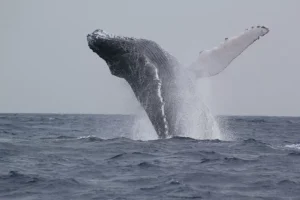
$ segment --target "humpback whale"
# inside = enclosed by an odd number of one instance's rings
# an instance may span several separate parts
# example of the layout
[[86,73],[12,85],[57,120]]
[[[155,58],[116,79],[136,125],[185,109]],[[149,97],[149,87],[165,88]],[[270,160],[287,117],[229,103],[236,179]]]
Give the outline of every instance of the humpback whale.
[[193,79],[213,76],[218,74],[222,71],[237,57],[246,49],[257,40],[268,33],[269,29],[263,26],[256,26],[246,30],[237,36],[229,38],[225,38],[224,42],[210,50],[205,50],[200,53],[195,61],[190,66],[184,66],[174,57],[155,42],[149,39],[120,36],[108,33],[103,30],[98,29],[87,35],[88,47],[107,63],[112,75],[126,80],[130,86],[139,102],[146,112],[159,138],[166,138],[176,135],[181,135],[184,130],[182,115],[183,106],[190,99],[186,98],[186,93],[195,94],[195,89],[193,83]]

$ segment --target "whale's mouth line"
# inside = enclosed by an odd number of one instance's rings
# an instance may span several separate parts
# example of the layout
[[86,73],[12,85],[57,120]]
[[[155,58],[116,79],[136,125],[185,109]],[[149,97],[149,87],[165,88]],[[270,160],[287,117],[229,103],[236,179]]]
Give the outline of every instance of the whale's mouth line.
[[93,35],[89,34],[87,36],[88,45],[90,48],[91,49],[94,51],[97,51],[98,49],[98,48],[95,44],[95,39]]
[[[91,50],[97,54],[107,62],[109,62],[111,66],[113,62],[113,61],[119,59],[116,57],[119,57],[127,53],[125,49],[119,44],[115,43],[114,45],[113,40],[119,37],[112,35],[100,30],[97,30],[92,33],[87,35],[88,46],[89,46]],[[123,38],[119,38],[121,42],[121,40]]]
[[108,33],[103,30],[99,29],[98,29],[93,32],[89,34],[87,34],[87,38],[88,44],[91,48],[91,49],[95,50],[99,50],[99,49],[96,44],[97,40],[108,41],[106,40],[111,40],[117,38],[117,36]]

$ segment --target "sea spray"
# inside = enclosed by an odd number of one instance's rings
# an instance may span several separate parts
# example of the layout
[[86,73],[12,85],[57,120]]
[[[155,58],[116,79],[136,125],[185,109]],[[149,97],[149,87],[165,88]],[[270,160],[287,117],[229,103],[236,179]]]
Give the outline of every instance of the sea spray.
[[132,127],[132,132],[131,139],[136,140],[148,141],[149,140],[154,140],[158,139],[158,136],[146,113],[142,107],[139,107],[141,108],[137,111],[136,111]]
[[[178,115],[176,121],[176,126],[182,130],[180,135],[173,135],[171,132],[170,135],[175,136],[188,137],[201,140],[212,140],[216,139],[223,140],[231,140],[231,138],[227,132],[221,132],[218,123],[208,107],[205,103],[204,99],[208,96],[211,89],[210,84],[208,83],[199,86],[193,77],[193,76],[188,77],[181,74],[177,79],[177,83],[180,89],[178,91],[177,98],[181,98],[180,99],[181,104],[177,108]],[[158,139],[157,135],[145,111],[141,107],[136,113],[132,130],[132,139],[139,140],[152,140]],[[160,95],[159,91],[160,87],[158,87],[157,95]],[[156,76],[157,80],[160,78]]]
[[212,86],[212,80],[208,78],[204,78],[196,81],[196,93],[200,99],[202,99],[203,104],[202,107],[206,107],[206,112],[208,116],[208,124],[211,124],[213,137],[214,138],[222,140],[230,141],[235,140],[234,134],[226,128],[227,126],[223,123],[225,122],[220,123],[216,118],[212,111],[214,107],[214,100],[212,92],[213,91]]
[[182,72],[177,74],[177,84],[179,89],[178,92],[178,98],[180,98],[182,102],[178,109],[179,114],[177,121],[177,126],[183,127],[183,131],[181,136],[204,140],[211,140],[215,139],[224,140],[228,140],[227,134],[221,132],[218,124],[215,118],[211,112],[208,106],[205,104],[203,96],[204,95],[211,91],[210,84],[206,84],[202,88],[204,92],[203,93],[199,92],[199,86],[193,74],[183,74]]

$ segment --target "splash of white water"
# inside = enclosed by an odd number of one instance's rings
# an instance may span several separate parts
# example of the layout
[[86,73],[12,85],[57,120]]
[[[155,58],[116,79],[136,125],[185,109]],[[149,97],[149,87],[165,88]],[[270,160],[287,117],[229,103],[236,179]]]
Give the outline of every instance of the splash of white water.
[[[210,102],[209,98],[211,90],[210,82],[202,82],[200,85],[193,81],[187,83],[181,82],[182,85],[186,85],[191,84],[196,87],[196,93],[185,89],[181,90],[179,95],[182,101],[181,108],[178,108],[178,112],[179,112],[177,121],[175,126],[179,126],[183,127],[183,134],[178,136],[188,137],[201,140],[211,140],[215,139],[224,140],[231,140],[234,138],[232,136],[223,130],[221,131],[217,122],[215,118],[211,112],[209,108],[204,102],[206,101]],[[137,140],[154,140],[158,139],[157,135],[146,113],[141,106],[136,113],[136,117],[133,125],[132,134],[131,138]],[[162,97],[160,91],[161,83],[158,89],[158,94]],[[162,101],[163,103],[163,98],[160,98]],[[159,79],[159,76],[155,78]]]
[[206,112],[208,116],[209,122],[207,123],[211,124],[212,130],[212,138],[221,140],[230,141],[235,140],[233,133],[226,129],[225,126],[220,126],[215,117],[213,114],[212,109],[214,104],[214,100],[212,97],[212,83],[211,79],[200,79],[202,80],[196,82],[196,87],[197,93],[201,99],[202,99],[204,104],[202,105],[207,107]]
[[300,144],[292,144],[288,145],[285,145],[286,148],[288,148],[300,150]]
[[[192,74],[188,74],[188,77],[183,77],[182,74],[178,74],[178,85],[181,91],[178,98],[181,98],[182,102],[181,108],[178,109],[180,114],[177,125],[182,126],[184,131],[182,136],[197,139],[214,140],[212,139],[227,140],[231,140],[228,134],[220,130],[219,126],[215,118],[211,112],[209,108],[205,103],[204,95],[207,99],[210,95],[211,89],[210,82],[203,83],[200,88],[196,80]],[[193,89],[187,89],[187,87],[188,87]]]
[[[227,131],[223,130],[221,131],[219,126],[215,118],[211,112],[209,108],[212,104],[210,98],[211,94],[211,85],[209,80],[207,79],[204,81],[198,82],[191,76],[189,80],[181,78],[182,73],[179,77],[179,86],[181,85],[185,87],[190,85],[195,88],[195,92],[191,92],[191,91],[185,88],[181,88],[178,95],[182,102],[181,108],[178,108],[179,114],[176,124],[176,126],[184,127],[182,135],[178,135],[180,136],[203,140],[211,140],[215,139],[224,140],[231,140],[234,138]],[[136,110],[135,115],[136,115],[132,129],[132,135],[129,137],[135,140],[154,140],[158,139],[157,134],[146,113],[142,107],[140,106],[138,110]],[[154,65],[153,68],[155,77],[154,81],[158,81],[157,94],[162,104],[161,109],[166,130],[168,130],[168,125],[165,113],[165,103],[162,94],[161,90],[162,84],[161,80],[159,76],[157,68]],[[135,99],[133,92],[132,94],[134,99]]]
[[[196,93],[191,93],[187,90],[183,90],[180,95],[184,97],[184,101],[182,101],[182,106],[179,110],[178,118],[175,126],[179,126],[183,127],[183,131],[182,135],[177,136],[188,137],[201,140],[212,140],[216,139],[228,141],[234,139],[232,135],[225,130],[221,131],[219,126],[214,116],[211,112],[209,108],[204,102],[205,99],[209,99],[210,87],[210,83],[204,83],[203,85],[199,85],[200,89],[198,88]],[[132,134],[131,138],[135,140],[154,140],[159,139],[146,113],[141,106],[137,113],[132,130]]]
[[136,140],[148,141],[149,140],[154,140],[158,139],[158,138],[157,134],[148,117],[146,113],[143,109],[144,108],[140,108],[137,112],[135,117],[132,129],[132,132],[131,139]]

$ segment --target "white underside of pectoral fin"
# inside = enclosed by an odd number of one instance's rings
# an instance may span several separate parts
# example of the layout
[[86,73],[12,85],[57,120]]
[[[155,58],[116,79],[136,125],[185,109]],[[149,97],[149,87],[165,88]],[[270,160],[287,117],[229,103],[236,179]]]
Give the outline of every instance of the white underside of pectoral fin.
[[265,35],[269,32],[269,29],[263,26],[257,26],[246,30],[242,33],[240,35],[229,38],[225,38],[225,41],[218,46],[210,50],[205,50],[200,53],[196,61],[189,66],[189,70],[193,72],[197,78],[213,76],[218,74],[222,71],[237,57],[248,47],[261,37]]

